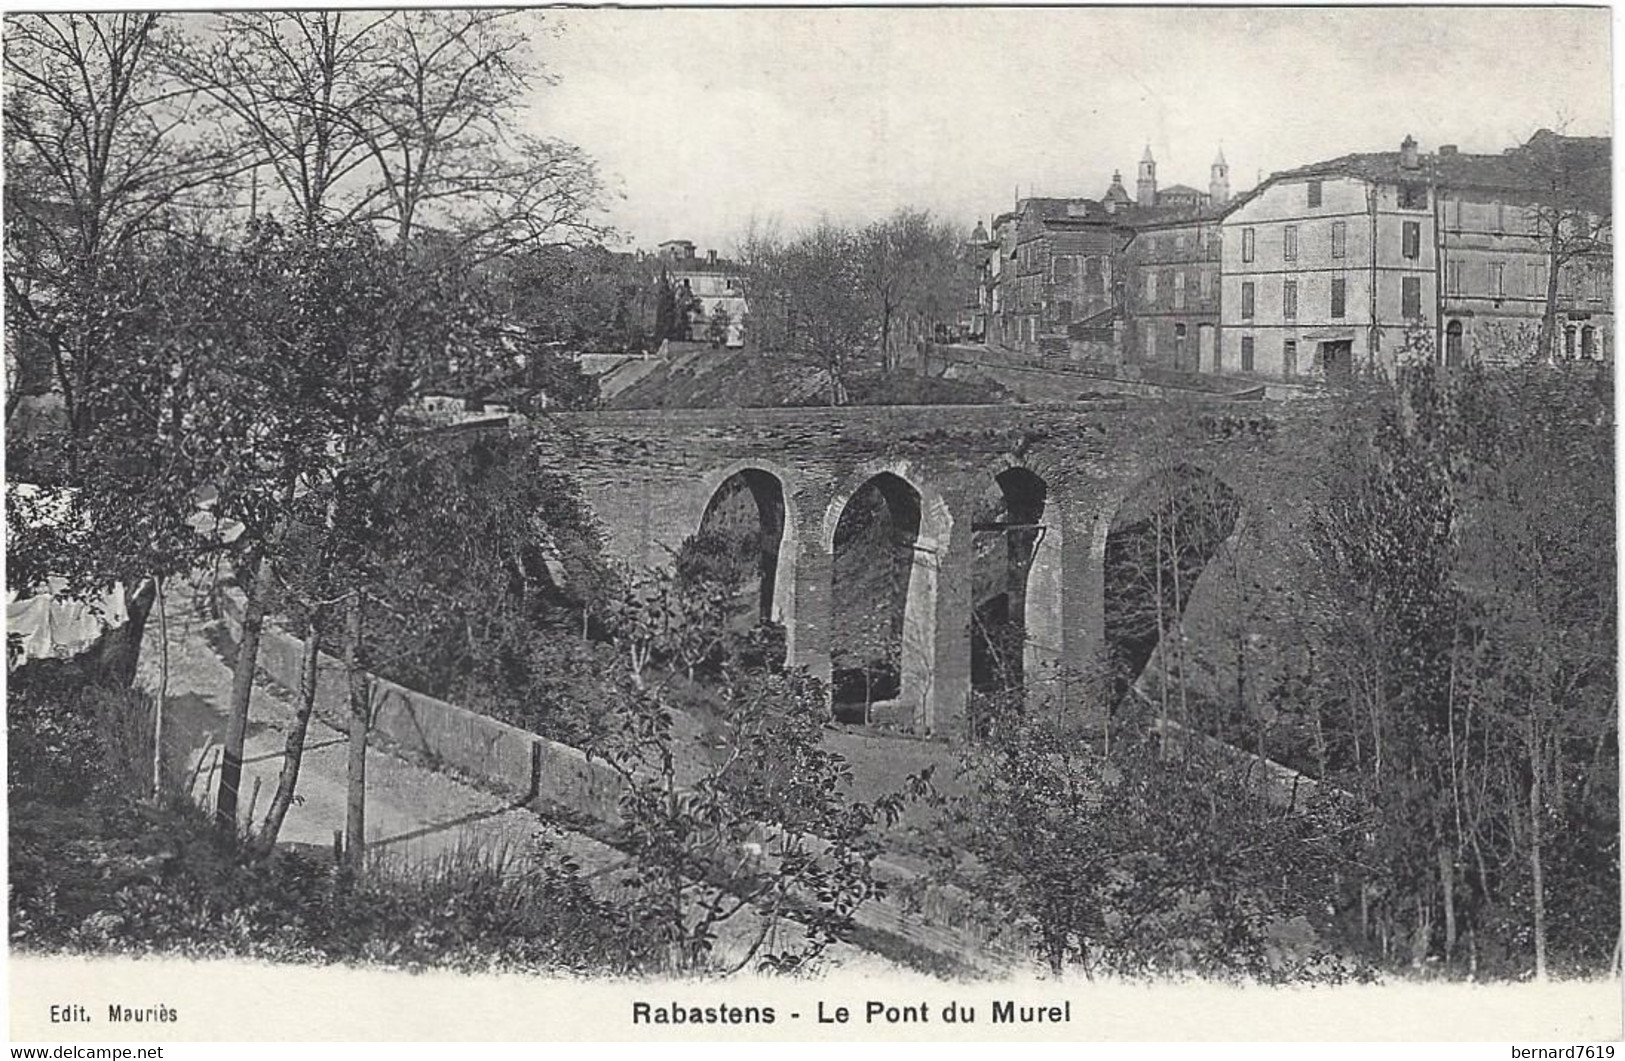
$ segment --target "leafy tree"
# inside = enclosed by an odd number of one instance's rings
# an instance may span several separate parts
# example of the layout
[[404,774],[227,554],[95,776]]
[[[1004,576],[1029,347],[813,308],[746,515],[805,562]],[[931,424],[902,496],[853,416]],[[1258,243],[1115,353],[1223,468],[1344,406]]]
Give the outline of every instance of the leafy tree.
[[[988,719],[981,739],[962,754],[959,797],[937,795],[927,775],[914,781],[941,810],[946,839],[972,857],[951,859],[940,872],[969,891],[993,921],[1016,928],[1058,977],[1070,966],[1122,977],[1190,975],[1271,981],[1341,979],[1355,969],[1330,958],[1305,930],[1336,894],[1336,879],[1358,825],[1333,803],[1314,802],[1290,814],[1239,766],[1186,741],[1170,750],[1143,729],[1127,730],[1103,751],[1056,711],[1023,712],[1006,708]],[[1304,938],[1296,947],[1284,945],[1279,931],[1292,922]]]
[[[1563,865],[1561,890],[1577,899],[1563,921],[1594,924],[1617,920],[1616,890],[1596,883],[1618,877],[1617,843],[1581,840],[1617,830],[1617,807],[1589,799],[1595,777],[1617,777],[1611,648],[1612,603],[1614,574],[1595,546],[1612,533],[1611,502],[1602,484],[1612,472],[1610,397],[1592,384],[1471,369],[1446,376],[1425,364],[1402,372],[1394,385],[1376,384],[1350,430],[1346,472],[1336,477],[1314,536],[1324,560],[1326,602],[1309,694],[1324,720],[1332,779],[1372,809],[1374,825],[1360,863],[1358,941],[1373,937],[1383,960],[1415,965],[1440,956],[1449,968],[1532,961],[1535,976],[1550,969],[1548,867]],[[1607,942],[1563,932],[1562,960],[1585,967],[1606,959]]]
[[727,344],[729,338],[731,321],[730,315],[724,305],[719,302],[714,308],[707,320],[706,335],[713,348],[719,348]]
[[213,202],[223,180],[243,165],[236,146],[196,133],[202,113],[198,96],[170,79],[159,60],[167,23],[152,13],[7,15],[5,22],[5,273],[8,344],[27,364],[44,359],[51,384],[60,392],[68,426],[66,464],[71,470],[82,450],[86,392],[101,388],[100,376],[118,352],[95,339],[97,284],[125,265],[150,234],[181,225],[183,216]]
[[633,857],[621,879],[630,894],[624,906],[641,937],[655,941],[663,971],[691,975],[721,971],[714,954],[720,931],[736,920],[747,928],[749,943],[735,969],[755,962],[762,969],[788,972],[808,968],[831,944],[847,936],[859,906],[881,893],[871,867],[878,850],[872,829],[897,815],[898,800],[862,803],[845,796],[851,772],[841,757],[823,749],[824,691],[805,673],[748,674],[726,667],[715,699],[722,721],[718,756],[705,766],[691,767],[681,759],[663,683],[626,681],[619,693],[610,730],[593,751],[623,777],[621,842]]

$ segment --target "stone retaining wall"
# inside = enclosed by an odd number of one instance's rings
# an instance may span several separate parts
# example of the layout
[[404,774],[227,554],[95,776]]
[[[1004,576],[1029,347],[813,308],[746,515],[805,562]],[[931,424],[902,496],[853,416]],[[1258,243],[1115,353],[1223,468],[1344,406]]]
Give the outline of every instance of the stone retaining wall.
[[[466,776],[479,783],[524,800],[538,800],[611,826],[618,825],[622,778],[607,764],[589,759],[584,752],[375,676],[368,676],[373,731],[397,745],[405,753]],[[289,689],[298,689],[303,642],[267,623],[260,638],[259,665],[271,678]],[[321,655],[315,709],[325,717],[342,720],[348,716],[348,694],[341,663],[325,653]],[[221,610],[234,640],[240,639],[244,597],[236,590],[221,592]]]
[[[557,809],[580,818],[583,831],[609,843],[621,821],[618,802],[624,786],[621,777],[607,764],[589,759],[584,752],[369,674],[373,732],[393,742],[403,752],[544,809]],[[859,908],[857,919],[866,946],[916,964],[920,952],[945,960],[953,968],[994,972],[1009,968],[1021,947],[1007,933],[979,918],[970,898],[957,888],[926,881],[908,868],[877,859],[873,870],[891,894]],[[304,643],[267,622],[262,632],[257,665],[273,680],[289,689],[298,689]],[[324,653],[320,658],[316,702],[316,712],[342,727],[348,714],[348,695],[341,662]],[[233,588],[219,592],[220,609],[234,641],[240,641],[244,596]]]

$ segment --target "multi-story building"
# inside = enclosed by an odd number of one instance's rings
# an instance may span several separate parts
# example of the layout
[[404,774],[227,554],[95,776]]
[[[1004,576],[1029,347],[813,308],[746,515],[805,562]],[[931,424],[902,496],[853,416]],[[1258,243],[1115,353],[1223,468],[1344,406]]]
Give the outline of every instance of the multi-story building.
[[[1354,154],[1273,175],[1223,217],[1220,352],[1221,369],[1280,377],[1344,375],[1357,366],[1388,369],[1401,357],[1430,356],[1449,363],[1476,356],[1491,360],[1531,352],[1545,306],[1544,281],[1551,259],[1549,187],[1543,187],[1542,154],[1596,168],[1606,201],[1608,142],[1543,135],[1500,155],[1467,155],[1448,147],[1426,156],[1408,136],[1398,152]],[[1611,351],[1612,314],[1605,280],[1611,271],[1605,231],[1598,227],[1593,241],[1568,266],[1570,294],[1560,300],[1564,326],[1572,326],[1575,350],[1584,351],[1588,327],[1595,357]],[[1575,211],[1570,196],[1567,212],[1589,218],[1594,227],[1601,212]],[[1571,233],[1559,233],[1559,243],[1576,247]]]
[[[1229,203],[1229,169],[1221,153],[1211,166],[1208,192],[1180,185],[1159,189],[1156,162],[1148,146],[1138,164],[1135,195],[1129,195],[1119,170],[1100,199],[1031,197],[1019,200],[1015,210],[995,217],[983,277],[987,340],[1031,353],[1064,351],[1078,357],[1121,359],[1126,342],[1131,357],[1142,358],[1147,343],[1157,352],[1154,362],[1194,365],[1200,351],[1217,342],[1219,292],[1216,217]],[[1134,324],[1153,310],[1166,319],[1156,323]]]
[[1130,234],[1117,214],[1092,198],[1028,198],[1020,201],[1015,212],[994,219],[999,261],[994,282],[997,318],[990,338],[1025,352],[1066,352],[1074,338],[1081,342],[1110,335],[1117,308],[1116,260]]
[[1133,209],[1124,220],[1135,233],[1124,254],[1125,361],[1181,371],[1219,371],[1222,286],[1221,279],[1221,221],[1230,208],[1228,167],[1221,152],[1211,165],[1208,193],[1182,186],[1156,191],[1154,168],[1149,173],[1158,207]]
[[709,250],[704,258],[697,257],[694,243],[686,240],[668,240],[659,245],[657,262],[676,291],[678,304],[690,307],[690,333],[695,340],[704,340],[712,321],[726,319],[726,347],[739,347],[744,345],[745,319],[748,309],[738,266],[730,260],[719,258],[715,250]]
[[1536,349],[1550,294],[1556,299],[1552,357],[1611,361],[1613,356],[1612,260],[1609,215],[1611,144],[1608,138],[1563,137],[1542,129],[1527,143],[1497,156],[1465,155],[1445,144],[1435,157],[1436,231],[1442,282],[1437,322],[1437,351],[1446,365],[1478,360],[1501,362],[1526,359]]
[[1221,314],[1221,223],[1224,208],[1164,211],[1163,217],[1134,220],[1134,236],[1125,251],[1124,328],[1125,360],[1131,363],[1182,371],[1217,371]]

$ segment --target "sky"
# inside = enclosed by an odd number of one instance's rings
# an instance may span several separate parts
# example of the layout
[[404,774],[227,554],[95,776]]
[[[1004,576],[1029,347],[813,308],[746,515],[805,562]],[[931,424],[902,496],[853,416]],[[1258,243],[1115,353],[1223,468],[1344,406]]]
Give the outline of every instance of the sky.
[[1140,154],[1151,146],[1161,186],[1183,183],[1207,190],[1210,163],[1222,147],[1236,192],[1271,172],[1354,151],[1395,150],[1408,133],[1427,151],[1451,142],[1465,152],[1498,152],[1545,126],[1584,136],[1611,133],[1610,13],[1603,8],[1162,9],[603,9],[548,12],[554,31],[532,41],[553,82],[537,93],[528,118],[533,131],[574,142],[597,160],[614,196],[609,219],[635,247],[681,237],[728,254],[753,219],[791,232],[821,218],[859,222],[907,205],[931,209],[966,227],[1011,207],[1016,194],[1101,196],[1117,168],[1132,195]]

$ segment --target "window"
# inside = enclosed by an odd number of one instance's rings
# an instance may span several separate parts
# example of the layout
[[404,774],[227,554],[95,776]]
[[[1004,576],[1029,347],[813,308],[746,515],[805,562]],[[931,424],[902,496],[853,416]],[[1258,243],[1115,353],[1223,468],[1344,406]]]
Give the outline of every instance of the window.
[[1253,319],[1255,306],[1255,296],[1254,283],[1250,281],[1242,282],[1241,297],[1241,319]]
[[1461,285],[1462,263],[1458,261],[1449,261],[1446,269],[1447,279],[1447,291],[1450,295],[1457,296],[1462,294]]
[[1426,209],[1428,205],[1428,193],[1426,185],[1420,184],[1400,184],[1398,192],[1398,204],[1400,209]]
[[1188,331],[1186,324],[1180,323],[1175,325],[1174,334],[1174,362],[1173,367],[1177,370],[1185,370],[1185,348]]
[[1186,237],[1184,233],[1177,233],[1174,238],[1175,248],[1176,252],[1184,252],[1186,248]]
[[1293,280],[1286,280],[1283,286],[1283,318],[1290,320],[1296,318],[1297,308],[1297,282]]
[[1407,276],[1402,278],[1402,316],[1408,319],[1420,318],[1421,314],[1421,277]]
[[1145,355],[1148,362],[1154,363],[1156,359],[1157,336],[1154,324],[1148,324],[1145,334]]
[[1346,253],[1346,246],[1347,224],[1343,221],[1336,221],[1332,223],[1331,236],[1331,254],[1333,258],[1343,258]]
[[1053,271],[1055,282],[1070,282],[1075,274],[1075,259],[1067,256],[1059,256],[1054,261]]
[[1547,271],[1545,263],[1531,263],[1533,293],[1544,300],[1547,294]]
[[1495,231],[1497,235],[1504,235],[1506,231],[1506,210],[1504,202],[1497,202],[1495,205]]
[[1454,231],[1459,232],[1462,227],[1462,201],[1458,198],[1447,202],[1446,207],[1447,225]]
[[1073,305],[1071,301],[1067,300],[1062,300],[1058,302],[1058,319],[1060,323],[1067,324],[1071,323],[1073,319]]
[[1297,374],[1297,341],[1288,339],[1283,341],[1282,373],[1284,377],[1291,378]]
[[1506,294],[1505,287],[1505,265],[1501,263],[1490,263],[1488,267],[1489,293],[1497,299],[1504,298]]
[[1212,292],[1212,272],[1203,269],[1198,275],[1199,293],[1201,301],[1205,303],[1211,300]]
[[1346,314],[1346,280],[1342,278],[1333,278],[1331,286],[1331,317],[1335,319],[1343,319]]
[[1408,259],[1417,259],[1420,255],[1420,222],[1406,221],[1403,225],[1403,245],[1402,252],[1404,257]]
[[1245,335],[1241,340],[1241,371],[1250,372],[1254,370],[1254,337]]
[[1297,259],[1297,239],[1298,231],[1296,226],[1289,225],[1284,227],[1283,236],[1283,258],[1289,262]]
[[1254,228],[1244,228],[1242,234],[1242,262],[1252,262],[1254,259]]
[[1186,278],[1184,272],[1174,272],[1172,286],[1173,294],[1173,304],[1175,309],[1183,309],[1185,304],[1186,286]]
[[1146,273],[1145,300],[1147,304],[1155,304],[1157,297],[1157,274],[1153,272]]
[[1313,180],[1308,183],[1307,190],[1307,205],[1311,208],[1316,208],[1322,206],[1322,181],[1318,180]]

